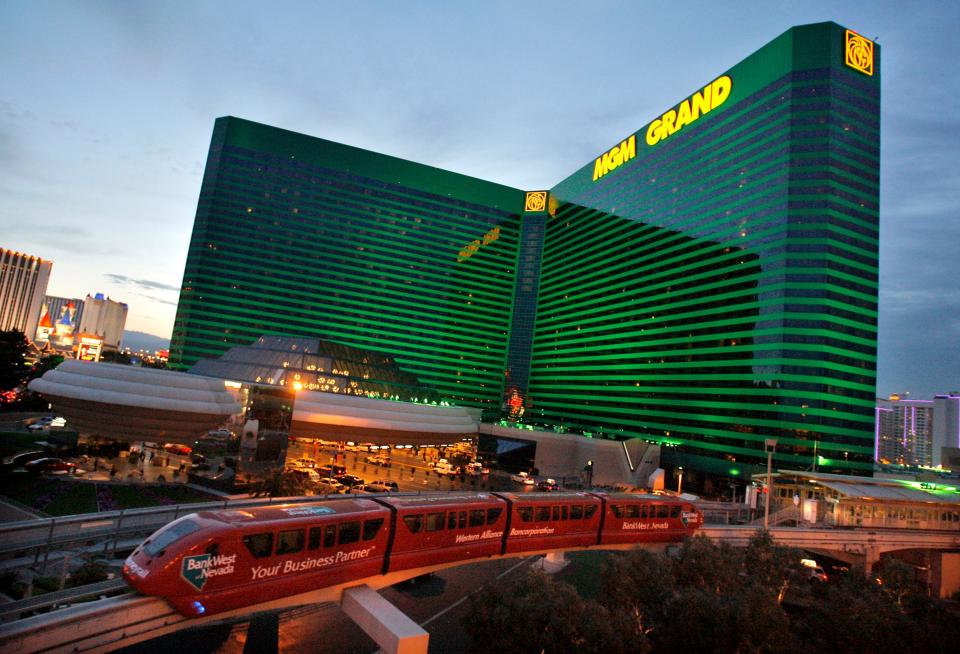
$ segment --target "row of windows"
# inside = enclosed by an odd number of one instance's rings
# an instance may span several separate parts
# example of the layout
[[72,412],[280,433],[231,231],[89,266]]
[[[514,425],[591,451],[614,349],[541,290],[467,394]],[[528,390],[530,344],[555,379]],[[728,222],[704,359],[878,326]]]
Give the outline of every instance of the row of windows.
[[590,520],[596,512],[598,506],[594,504],[572,504],[557,506],[522,506],[517,509],[517,514],[522,522],[533,522],[569,520]]
[[262,558],[274,555],[292,554],[302,551],[306,542],[308,550],[312,550],[350,544],[361,541],[369,541],[376,537],[384,522],[383,517],[364,521],[353,521],[310,528],[308,534],[302,529],[284,530],[277,533],[269,532],[245,535],[241,539],[249,551],[255,558]]
[[444,530],[463,529],[469,527],[476,527],[494,524],[502,513],[502,508],[491,508],[489,509],[477,509],[466,511],[436,512],[424,514],[416,514],[404,516],[403,521],[411,533],[415,534],[422,531],[431,532]]
[[642,505],[634,504],[620,505],[612,504],[610,507],[611,512],[618,518],[638,518],[645,519],[650,518],[654,519],[673,518],[678,518],[681,514],[681,506],[677,505]]

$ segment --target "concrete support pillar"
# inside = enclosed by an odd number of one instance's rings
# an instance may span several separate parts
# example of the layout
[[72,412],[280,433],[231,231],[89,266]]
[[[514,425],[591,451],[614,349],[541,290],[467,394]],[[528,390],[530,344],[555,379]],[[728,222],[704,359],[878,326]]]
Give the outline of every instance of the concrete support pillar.
[[880,552],[878,547],[874,545],[867,545],[864,549],[864,567],[865,575],[868,579],[872,576],[874,566],[880,559]]
[[342,610],[376,642],[385,654],[427,654],[429,639],[428,633],[407,616],[368,586],[364,585],[344,590],[341,603]]
[[565,568],[570,562],[566,560],[563,552],[550,552],[536,564],[547,574],[554,574]]

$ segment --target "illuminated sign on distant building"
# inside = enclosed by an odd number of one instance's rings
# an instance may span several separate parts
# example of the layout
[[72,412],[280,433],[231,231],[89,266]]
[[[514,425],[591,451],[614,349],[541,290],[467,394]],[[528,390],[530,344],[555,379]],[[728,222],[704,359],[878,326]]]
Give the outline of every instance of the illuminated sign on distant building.
[[691,124],[707,113],[724,103],[728,98],[732,89],[732,79],[725,75],[718,78],[684,101],[677,107],[666,112],[659,118],[651,122],[646,133],[646,141],[648,145],[653,146],[680,130],[685,126]]
[[103,340],[97,337],[81,335],[77,351],[77,358],[86,361],[99,361]]
[[873,75],[873,42],[850,30],[846,30],[845,49],[845,62],[847,66],[871,76]]

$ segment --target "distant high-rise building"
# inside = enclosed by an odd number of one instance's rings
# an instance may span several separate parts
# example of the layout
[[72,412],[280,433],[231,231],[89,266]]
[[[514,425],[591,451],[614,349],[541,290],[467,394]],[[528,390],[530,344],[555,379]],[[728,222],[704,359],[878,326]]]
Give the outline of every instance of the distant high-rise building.
[[0,331],[17,330],[22,332],[30,339],[34,339],[52,267],[52,262],[38,257],[0,248]]
[[80,334],[99,337],[102,341],[102,349],[107,350],[120,350],[128,309],[127,304],[112,300],[100,293],[93,296],[87,295],[84,301],[84,306],[82,316],[78,321]]
[[932,460],[934,466],[945,465],[942,448],[960,448],[960,392],[952,392],[941,395],[935,395],[933,402]]
[[893,394],[888,400],[878,399],[876,424],[877,454],[877,461],[916,466],[934,466],[933,447],[934,402],[930,400],[912,400],[907,398],[907,394]]

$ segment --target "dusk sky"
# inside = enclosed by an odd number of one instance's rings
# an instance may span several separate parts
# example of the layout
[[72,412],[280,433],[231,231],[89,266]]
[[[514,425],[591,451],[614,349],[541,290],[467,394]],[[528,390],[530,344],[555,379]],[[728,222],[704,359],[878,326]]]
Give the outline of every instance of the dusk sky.
[[909,390],[916,399],[960,388],[960,100],[960,75],[955,53],[960,17],[958,2],[518,2],[73,2],[0,1],[0,245],[54,261],[48,294],[75,297],[100,291],[130,305],[127,329],[170,337],[203,169],[215,117],[232,115],[527,189],[550,188],[625,134],[634,131],[790,27],[829,19],[877,40],[882,49],[881,278],[878,394]]

